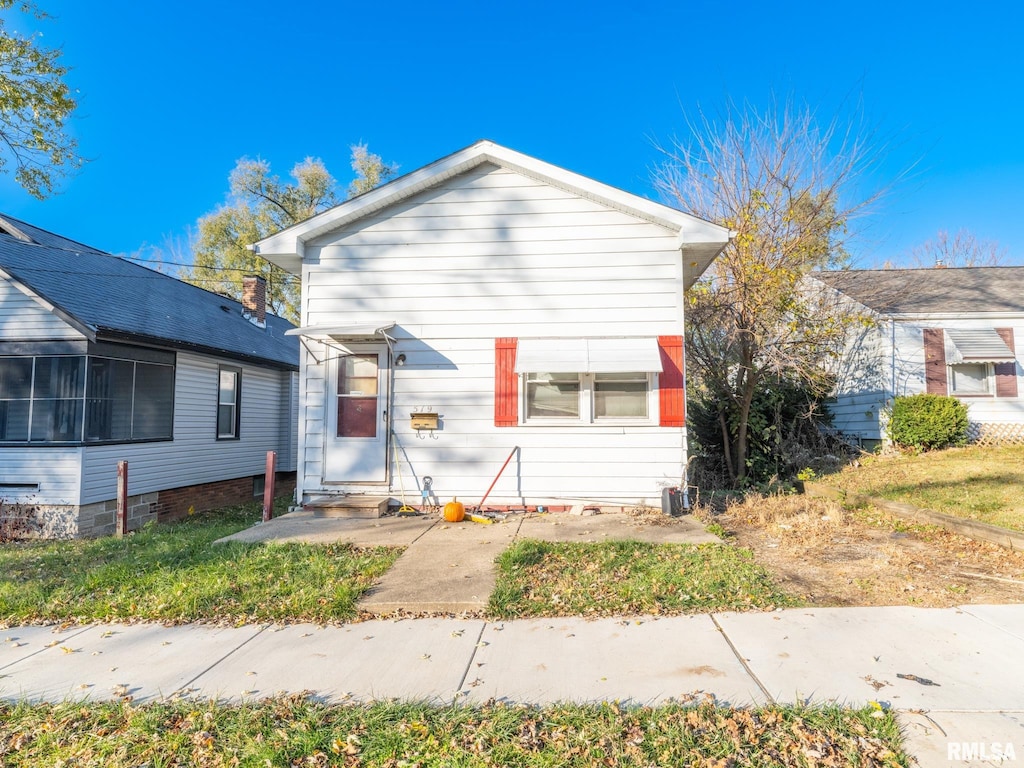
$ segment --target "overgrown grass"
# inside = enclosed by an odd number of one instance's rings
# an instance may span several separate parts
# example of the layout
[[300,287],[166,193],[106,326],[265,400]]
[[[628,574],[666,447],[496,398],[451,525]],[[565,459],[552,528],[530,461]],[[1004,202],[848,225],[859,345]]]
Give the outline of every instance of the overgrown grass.
[[841,472],[824,478],[824,482],[854,493],[910,503],[928,509],[1024,532],[1024,446],[966,447],[916,454],[907,454],[864,458],[857,467],[847,467]]
[[490,705],[479,708],[392,703],[357,706],[327,706],[300,695],[232,706],[185,701],[137,706],[128,703],[36,705],[0,703],[0,758],[11,768],[64,765],[118,767],[187,765],[194,766],[316,766],[339,765],[382,766],[684,766],[909,766],[894,715],[871,708],[769,706],[747,710],[716,707],[709,702],[625,709],[612,704],[535,707]]
[[254,504],[197,515],[177,523],[151,525],[122,539],[111,537],[87,540],[12,543],[0,545],[0,620],[6,623],[120,621],[144,620],[177,623],[201,621],[233,623],[252,621],[304,621],[321,623],[351,619],[355,614],[355,601],[396,559],[401,550],[384,548],[358,550],[345,543],[326,545],[229,543],[213,545],[215,540],[256,522],[261,510]]
[[780,590],[766,571],[754,563],[749,551],[725,545],[652,544],[634,541],[592,543],[555,543],[527,540],[516,542],[498,558],[498,581],[489,603],[488,614],[501,619],[533,616],[671,614],[710,611],[757,609],[798,605],[798,601]]

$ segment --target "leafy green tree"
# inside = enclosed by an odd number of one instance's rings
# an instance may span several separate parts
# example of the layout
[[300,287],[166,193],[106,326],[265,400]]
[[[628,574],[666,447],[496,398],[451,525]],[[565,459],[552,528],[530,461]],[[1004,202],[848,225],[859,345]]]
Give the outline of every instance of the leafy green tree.
[[735,235],[687,298],[687,367],[691,394],[713,402],[721,443],[721,452],[732,484],[745,485],[750,468],[751,422],[755,400],[766,381],[788,379],[815,394],[823,394],[830,383],[824,364],[839,352],[850,323],[861,321],[842,306],[834,293],[809,289],[805,277],[810,271],[843,267],[853,218],[879,197],[875,194],[862,197],[848,195],[876,159],[866,140],[837,118],[822,127],[811,109],[775,103],[765,110],[731,104],[717,121],[703,112],[687,123],[688,137],[662,149],[668,157],[654,179],[664,196],[683,210],[732,229]]
[[[223,206],[199,219],[197,236],[193,250],[194,264],[182,271],[182,279],[236,299],[242,297],[242,283],[244,275],[260,275],[267,281],[267,309],[296,323],[299,317],[299,278],[269,263],[249,250],[250,245],[274,233],[317,214],[339,203],[336,181],[320,159],[308,158],[291,169],[292,182],[284,182],[272,173],[269,163],[260,159],[241,158],[229,177],[229,199]],[[364,144],[352,147],[352,164],[358,175],[352,186],[362,184],[368,189],[392,176],[398,167],[384,164],[379,156],[368,153]]]
[[[69,86],[63,81],[69,69],[60,63],[61,50],[40,48],[35,37],[25,37],[6,28],[4,16],[0,16],[0,171],[8,172],[8,166],[13,165],[15,179],[29,194],[41,199],[51,195],[58,181],[81,166],[82,160],[77,154],[77,140],[67,133],[65,124],[77,105]],[[0,12],[5,14],[14,7],[39,19],[48,17],[33,2],[0,0]]]

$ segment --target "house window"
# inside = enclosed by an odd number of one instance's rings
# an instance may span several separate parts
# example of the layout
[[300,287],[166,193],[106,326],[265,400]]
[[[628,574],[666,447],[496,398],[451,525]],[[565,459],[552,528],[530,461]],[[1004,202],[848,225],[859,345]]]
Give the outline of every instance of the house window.
[[579,423],[623,421],[647,422],[650,418],[652,389],[650,375],[642,372],[624,372],[620,373],[526,373],[524,377],[526,420],[536,422],[561,420]]
[[526,373],[526,419],[571,419],[578,420],[580,416],[581,375],[577,373]]
[[594,373],[593,394],[593,411],[595,420],[608,419],[647,419],[649,415],[649,401],[650,383],[647,373]]
[[991,366],[987,363],[965,363],[950,366],[950,394],[955,395],[992,395],[992,385]]
[[233,367],[220,367],[219,372],[219,379],[217,421],[217,439],[238,439],[240,435],[240,402],[241,370]]
[[71,356],[0,357],[0,443],[51,444],[148,441],[172,438],[174,380],[174,366],[95,356]]

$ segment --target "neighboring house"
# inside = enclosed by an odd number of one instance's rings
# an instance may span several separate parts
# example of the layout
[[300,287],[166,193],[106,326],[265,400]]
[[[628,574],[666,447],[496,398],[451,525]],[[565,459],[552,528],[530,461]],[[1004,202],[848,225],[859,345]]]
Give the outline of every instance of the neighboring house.
[[927,392],[958,397],[968,408],[972,440],[1024,442],[1024,372],[1021,362],[1024,345],[1024,267],[976,267],[899,270],[845,271],[818,273],[813,276],[850,300],[852,312],[864,312],[875,324],[858,324],[839,367],[834,403],[831,407],[836,429],[870,447],[885,439],[885,419],[893,397]]
[[285,473],[295,469],[298,341],[284,335],[293,325],[266,312],[262,279],[247,279],[247,306],[6,216],[0,219],[0,502],[39,508],[44,535],[59,537],[103,534],[113,531],[118,461],[127,460],[132,528],[152,519],[164,519],[253,497],[261,485],[268,450],[278,451],[278,468]]
[[300,499],[315,504],[343,503],[338,496],[397,497],[404,491],[413,504],[422,499],[480,501],[508,456],[513,457],[488,499],[488,505],[570,507],[581,502],[661,505],[663,489],[682,484],[686,465],[685,397],[683,375],[683,292],[708,266],[731,236],[726,229],[483,140],[255,244],[256,253],[302,278],[302,308],[298,479]]

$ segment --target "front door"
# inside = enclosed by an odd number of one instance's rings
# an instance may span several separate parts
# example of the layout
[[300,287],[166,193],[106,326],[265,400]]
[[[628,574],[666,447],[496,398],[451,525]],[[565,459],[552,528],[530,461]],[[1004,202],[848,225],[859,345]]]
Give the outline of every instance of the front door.
[[347,345],[350,354],[344,354],[332,360],[329,369],[326,403],[327,431],[325,443],[324,482],[367,483],[384,483],[387,479],[387,452],[388,354],[387,347],[382,345]]

